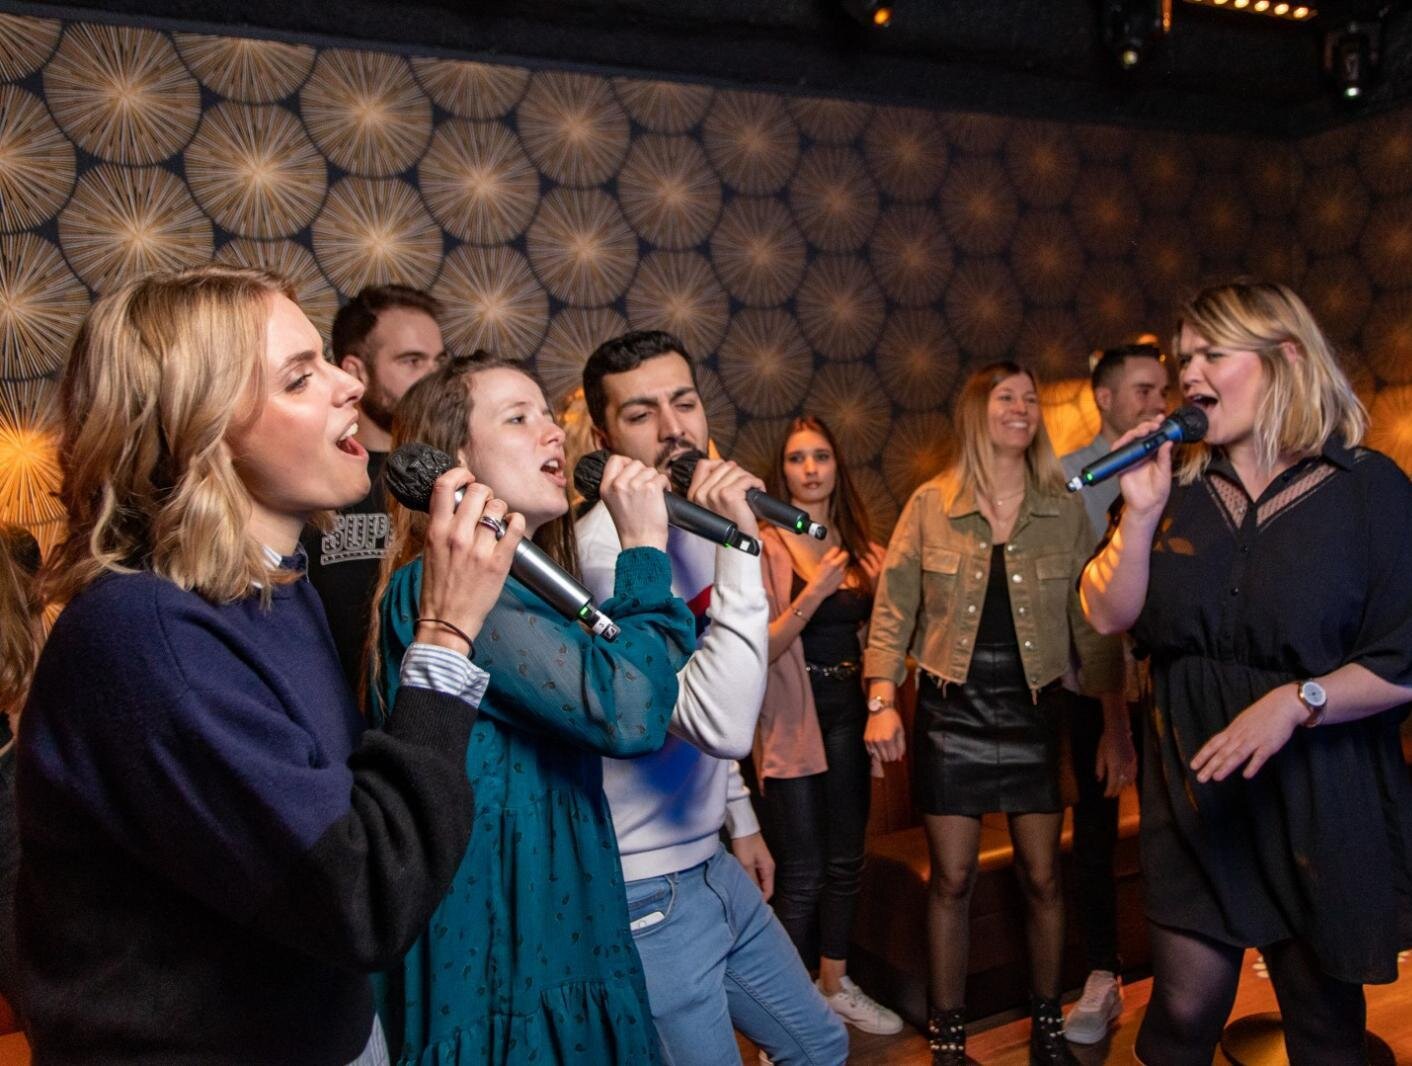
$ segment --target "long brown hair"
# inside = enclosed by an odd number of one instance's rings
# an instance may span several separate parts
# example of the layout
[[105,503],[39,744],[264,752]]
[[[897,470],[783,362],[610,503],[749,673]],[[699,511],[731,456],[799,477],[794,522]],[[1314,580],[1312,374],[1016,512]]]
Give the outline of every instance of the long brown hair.
[[39,561],[37,545],[33,537],[20,527],[0,526],[0,714],[18,714],[30,685],[42,638],[42,604],[36,576]]
[[872,581],[861,563],[873,549],[872,523],[851,475],[843,453],[833,432],[822,419],[807,415],[792,419],[784,433],[768,478],[767,487],[771,495],[786,500],[790,498],[784,471],[785,458],[791,437],[799,432],[812,431],[823,437],[833,452],[836,470],[835,486],[829,500],[828,524],[838,532],[841,545],[850,556],[849,577],[856,586],[864,590],[872,590]]
[[[504,368],[522,374],[543,390],[537,378],[519,363],[478,350],[467,356],[456,356],[409,388],[397,405],[392,424],[392,447],[411,442],[421,442],[452,456],[465,455],[468,468],[475,472],[474,445],[470,435],[470,417],[473,409],[476,377],[485,371]],[[379,660],[380,604],[395,572],[419,556],[424,548],[429,515],[406,508],[389,496],[387,503],[389,518],[388,547],[380,564],[378,580],[371,607],[372,617],[364,653],[362,677],[380,684],[381,666]],[[567,513],[541,526],[531,539],[555,562],[575,577],[579,576],[576,535],[572,513]],[[369,685],[362,685],[365,695]]]
[[[979,368],[968,376],[955,402],[954,419],[959,448],[948,473],[955,482],[954,493],[958,495],[967,489],[983,495],[993,495],[993,462],[994,446],[989,432],[988,409],[991,393],[1003,380],[1018,375],[1027,376],[1037,392],[1039,383],[1033,371],[1012,361],[998,361]],[[1035,436],[1025,451],[1026,487],[1045,495],[1063,496],[1063,473],[1041,417]]]
[[275,274],[248,268],[214,264],[137,279],[95,302],[80,329],[61,383],[63,481],[60,495],[68,513],[69,535],[46,567],[44,598],[65,603],[104,572],[146,569],[217,602],[237,600],[258,587],[267,598],[271,585],[294,580],[298,575],[270,566],[259,543],[247,532],[253,502],[234,466],[229,435],[256,417],[264,394],[265,332],[274,296],[295,297],[293,285]]

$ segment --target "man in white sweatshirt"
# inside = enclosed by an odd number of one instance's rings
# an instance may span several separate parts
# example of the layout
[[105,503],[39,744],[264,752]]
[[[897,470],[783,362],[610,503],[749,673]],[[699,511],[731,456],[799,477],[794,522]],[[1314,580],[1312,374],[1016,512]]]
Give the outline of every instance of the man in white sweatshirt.
[[[848,1039],[843,1025],[814,987],[792,943],[767,905],[774,871],[735,760],[749,753],[765,685],[769,618],[758,558],[675,529],[668,535],[674,591],[689,603],[698,620],[699,648],[683,670],[668,743],[657,753],[630,760],[605,759],[604,780],[622,858],[632,932],[644,968],[651,1008],[667,1064],[712,1066],[737,1060],[733,1026],[754,1040],[777,1063],[836,1064],[847,1059]],[[590,357],[583,372],[586,401],[598,441],[610,450],[663,469],[680,454],[707,448],[708,427],[692,364],[680,341],[663,332],[633,332],[604,343]],[[744,533],[757,534],[756,521],[745,502],[745,489],[762,483],[731,462],[702,460],[693,481],[691,499],[730,517]],[[599,599],[610,595],[619,542],[601,503],[578,522],[579,556],[585,584]],[[718,837],[724,822],[736,857],[724,853]]]

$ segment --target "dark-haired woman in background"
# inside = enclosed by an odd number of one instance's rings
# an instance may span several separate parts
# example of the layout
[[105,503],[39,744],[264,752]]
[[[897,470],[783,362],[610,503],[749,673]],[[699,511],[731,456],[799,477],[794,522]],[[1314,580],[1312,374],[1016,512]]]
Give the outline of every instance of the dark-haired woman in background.
[[[1210,425],[1203,442],[1183,449],[1174,475],[1171,446],[1121,478],[1122,512],[1081,581],[1085,610],[1104,632],[1128,630],[1151,652],[1156,700],[1145,739],[1141,836],[1145,904],[1153,950],[1154,986],[1135,1049],[1150,1066],[1209,1064],[1235,996],[1244,948],[1261,947],[1283,1016],[1286,1051],[1294,1066],[1364,1064],[1365,984],[1397,980],[1397,950],[1412,942],[1412,792],[1397,736],[1412,697],[1412,484],[1388,457],[1359,445],[1368,417],[1303,300],[1282,284],[1236,283],[1206,288],[1180,309],[1177,345],[1183,399],[1204,409]],[[1148,421],[1115,442],[1115,447],[1156,427]]]
[[[465,858],[429,927],[384,988],[390,1042],[405,1063],[544,1064],[658,1062],[658,1042],[638,957],[630,934],[620,858],[602,779],[603,756],[630,758],[662,747],[678,693],[676,674],[695,647],[694,622],[685,604],[671,594],[663,474],[616,455],[606,464],[600,492],[621,538],[613,596],[601,607],[622,629],[616,644],[605,642],[565,619],[513,576],[507,581],[472,655],[490,674],[465,767],[476,791],[477,817]],[[525,518],[527,534],[566,571],[577,571],[574,526],[569,515],[563,430],[556,422],[538,383],[521,365],[482,353],[453,359],[406,392],[394,417],[393,445],[419,440],[458,458]],[[388,705],[398,690],[397,665],[415,621],[426,517],[394,504],[391,546],[381,571],[377,704]]]
[[873,585],[882,559],[882,547],[872,542],[868,518],[831,430],[818,418],[802,417],[791,422],[771,470],[770,493],[790,501],[829,529],[825,541],[783,533],[767,525],[762,531],[764,578],[771,614],[767,687],[757,728],[754,761],[761,788],[759,810],[766,841],[776,859],[774,909],[808,967],[818,966],[820,992],[839,1016],[864,1032],[889,1034],[901,1031],[901,1018],[870,998],[847,975],[847,952],[862,870],[870,794],[870,760],[862,738],[868,718],[861,681],[861,632],[871,614]]
[[1081,687],[1087,694],[1120,700],[1123,668],[1119,641],[1099,636],[1083,617],[1075,590],[1076,579],[1091,550],[1092,534],[1083,505],[1064,491],[1063,476],[1041,421],[1036,380],[1029,371],[1009,361],[973,371],[957,399],[954,418],[960,453],[949,468],[917,489],[899,517],[879,580],[865,664],[870,696],[867,744],[883,760],[900,759],[905,747],[902,722],[892,704],[910,651],[920,665],[913,765],[914,796],[924,815],[931,865],[927,931],[930,953],[930,1038],[934,1063],[958,1066],[965,1062],[964,997],[969,952],[970,898],[978,870],[981,815],[1005,811],[1025,905],[1033,1003],[1030,1061],[1041,1064],[1073,1064],[1063,1033],[1058,998],[1065,930],[1058,861],[1062,808],[1059,792],[1058,731],[1062,679],[1076,645],[1081,663]]

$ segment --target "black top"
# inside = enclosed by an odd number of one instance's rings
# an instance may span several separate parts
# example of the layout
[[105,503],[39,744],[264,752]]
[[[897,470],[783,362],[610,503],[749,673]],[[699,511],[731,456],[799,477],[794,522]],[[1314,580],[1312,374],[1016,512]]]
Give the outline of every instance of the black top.
[[[810,663],[827,666],[850,661],[861,662],[859,628],[870,619],[872,596],[860,589],[843,586],[823,600],[800,633],[805,660]],[[797,597],[806,583],[795,571],[791,591],[792,597]]]
[[1003,544],[995,544],[992,549],[991,561],[982,613],[975,639],[977,645],[1001,645],[1016,646],[1017,642],[1008,587]]
[[300,540],[308,557],[308,577],[324,606],[334,643],[350,688],[357,694],[364,645],[368,632],[379,567],[388,543],[389,523],[382,472],[387,452],[369,452],[368,471],[372,486],[366,498],[336,513],[333,528],[325,535],[310,527]]
[[457,697],[403,686],[387,730],[365,731],[334,656],[322,609],[306,581],[277,586],[267,608],[254,596],[219,606],[148,572],[103,576],[74,597],[57,621],[38,663],[18,743],[20,866],[17,894],[21,1003],[39,1063],[340,1066],[356,1058],[368,1040],[374,1014],[367,972],[393,965],[417,938],[449,885],[471,832],[472,808],[465,758],[475,710]]
[[1412,484],[1387,457],[1366,449],[1351,450],[1336,441],[1276,479],[1254,503],[1249,499],[1230,464],[1218,458],[1192,486],[1175,485],[1154,539],[1148,595],[1133,635],[1152,655],[1156,692],[1142,796],[1142,851],[1148,914],[1153,920],[1237,945],[1260,945],[1293,936],[1305,939],[1328,974],[1350,983],[1396,980],[1396,951],[1412,939],[1412,793],[1397,734],[1407,706],[1361,721],[1299,730],[1250,782],[1237,774],[1220,783],[1198,784],[1188,765],[1202,744],[1272,688],[1357,663],[1392,683],[1412,686]]

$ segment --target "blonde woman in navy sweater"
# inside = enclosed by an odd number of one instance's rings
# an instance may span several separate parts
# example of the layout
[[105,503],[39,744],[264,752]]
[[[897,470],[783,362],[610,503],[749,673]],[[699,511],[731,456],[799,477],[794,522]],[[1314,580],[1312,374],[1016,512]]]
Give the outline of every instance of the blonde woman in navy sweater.
[[[448,472],[435,486],[416,638],[401,664],[403,685],[386,731],[365,733],[337,659],[322,607],[293,557],[303,523],[367,493],[366,454],[352,439],[362,386],[322,358],[322,341],[282,279],[258,271],[211,266],[132,282],[95,304],[75,344],[62,386],[64,484],[71,536],[50,568],[49,590],[66,605],[36,668],[19,746],[18,787],[22,849],[17,905],[22,1003],[38,1063],[329,1064],[385,1062],[365,972],[395,962],[419,933],[458,865],[470,831],[473,803],[464,769],[466,745],[486,676],[465,657],[503,583],[523,520],[499,544],[477,519],[506,512],[464,469]],[[469,483],[465,500],[454,509],[454,491]]]

